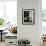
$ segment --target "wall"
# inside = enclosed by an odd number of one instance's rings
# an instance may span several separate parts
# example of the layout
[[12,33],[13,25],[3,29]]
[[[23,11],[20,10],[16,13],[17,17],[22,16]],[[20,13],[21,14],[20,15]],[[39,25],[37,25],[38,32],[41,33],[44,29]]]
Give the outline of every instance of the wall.
[[[40,41],[41,29],[41,10],[42,4],[41,6],[42,3],[41,2],[43,1],[39,0],[18,0],[17,3],[17,21],[18,29],[17,27],[18,35],[18,40],[21,39],[29,39],[32,44],[37,44],[34,46],[39,46]],[[23,25],[22,22],[22,9],[35,9],[35,24],[33,25]]]

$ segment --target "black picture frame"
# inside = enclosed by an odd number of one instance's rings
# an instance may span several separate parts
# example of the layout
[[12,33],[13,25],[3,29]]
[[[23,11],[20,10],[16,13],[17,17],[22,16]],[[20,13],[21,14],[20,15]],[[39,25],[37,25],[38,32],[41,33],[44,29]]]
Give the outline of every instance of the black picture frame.
[[25,25],[31,25],[35,24],[35,9],[22,9],[22,24]]

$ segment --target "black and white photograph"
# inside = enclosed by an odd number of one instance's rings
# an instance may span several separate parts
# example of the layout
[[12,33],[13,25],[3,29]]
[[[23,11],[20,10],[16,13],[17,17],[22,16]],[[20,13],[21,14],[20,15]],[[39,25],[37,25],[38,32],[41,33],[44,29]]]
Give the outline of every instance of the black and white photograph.
[[28,24],[26,25],[30,24],[31,24],[31,25],[35,23],[35,9],[23,9],[22,12],[22,24],[26,24],[24,25]]

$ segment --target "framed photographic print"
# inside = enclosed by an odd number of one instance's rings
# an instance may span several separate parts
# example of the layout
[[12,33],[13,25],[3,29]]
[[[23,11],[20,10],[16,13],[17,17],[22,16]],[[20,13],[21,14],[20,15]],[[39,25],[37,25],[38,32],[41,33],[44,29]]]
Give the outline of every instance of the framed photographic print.
[[22,9],[22,24],[27,25],[31,25],[35,24],[35,9]]

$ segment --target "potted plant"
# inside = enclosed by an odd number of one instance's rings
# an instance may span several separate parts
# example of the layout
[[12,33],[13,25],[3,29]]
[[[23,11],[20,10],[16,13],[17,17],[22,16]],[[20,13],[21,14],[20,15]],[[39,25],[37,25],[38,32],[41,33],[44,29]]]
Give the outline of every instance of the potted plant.
[[3,26],[5,21],[4,20],[3,18],[0,18],[0,27],[2,27]]

